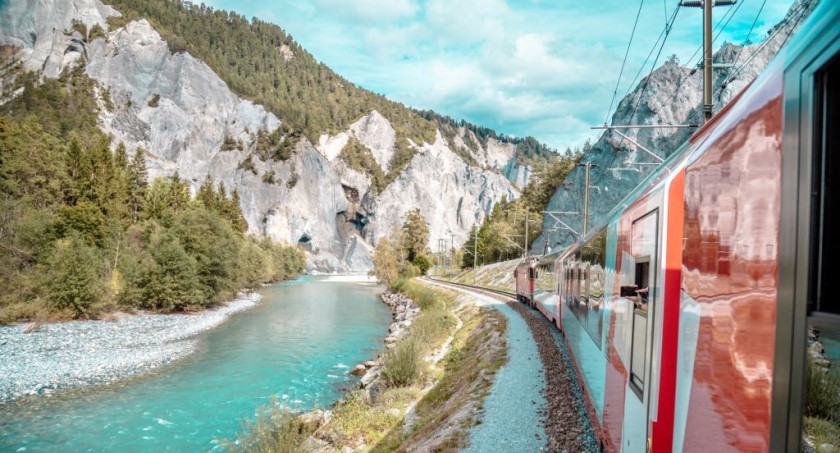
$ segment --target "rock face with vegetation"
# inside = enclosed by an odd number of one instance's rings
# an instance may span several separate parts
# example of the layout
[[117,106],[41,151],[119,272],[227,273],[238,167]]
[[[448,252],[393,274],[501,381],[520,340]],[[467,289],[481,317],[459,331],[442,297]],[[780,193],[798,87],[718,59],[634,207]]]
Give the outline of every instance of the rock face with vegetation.
[[[610,125],[700,124],[702,120],[702,72],[695,67],[696,60],[681,62],[673,56],[636,85],[620,102],[610,121]],[[596,164],[591,173],[590,206],[590,227],[594,227],[606,220],[606,215],[657,167],[638,163],[654,163],[655,160],[618,135],[606,130],[580,161]],[[797,26],[819,2],[811,0],[797,0],[791,7],[783,21],[772,29],[764,41],[755,44],[739,45],[726,43],[714,55],[714,64],[734,64],[733,68],[715,69],[714,96],[715,112],[719,112],[729,101],[746,87],[769,63]],[[665,159],[678,150],[696,129],[653,128],[649,129],[627,129],[620,131]],[[548,211],[583,212],[583,185],[585,169],[579,166],[572,170],[565,183],[556,190],[547,206]],[[532,252],[541,254],[546,240],[555,250],[571,244],[579,238],[567,229],[554,230],[555,220],[547,216],[543,224],[544,233],[532,243]],[[567,215],[560,218],[578,233],[582,230],[582,215]]]
[[[323,271],[369,271],[372,244],[402,222],[407,211],[419,207],[433,234],[430,241],[453,236],[456,244],[463,243],[471,226],[481,221],[498,200],[515,198],[528,179],[533,164],[548,160],[551,151],[532,139],[522,140],[496,136],[495,132],[427,112],[415,111],[351,84],[315,60],[277,26],[211,8],[169,0],[115,0],[112,7],[95,0],[13,0],[0,5],[0,46],[6,63],[16,62],[50,80],[79,65],[96,84],[93,89],[99,129],[112,137],[111,147],[124,142],[129,154],[143,148],[150,179],[177,174],[195,193],[207,175],[239,191],[239,202],[250,233],[301,246],[308,251],[308,268]],[[22,94],[14,76],[7,71],[2,77],[3,104]]]

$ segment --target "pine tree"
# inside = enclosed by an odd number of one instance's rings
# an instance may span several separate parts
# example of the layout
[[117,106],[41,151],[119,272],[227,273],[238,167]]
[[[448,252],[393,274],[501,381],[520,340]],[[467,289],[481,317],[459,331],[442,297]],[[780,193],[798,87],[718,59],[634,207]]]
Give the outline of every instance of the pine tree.
[[48,301],[53,308],[60,310],[71,309],[75,317],[80,317],[85,315],[93,304],[98,301],[102,291],[102,284],[99,274],[99,262],[96,251],[93,247],[88,246],[80,236],[73,234],[66,239],[59,241],[48,258],[47,271],[44,275]]
[[244,233],[247,229],[248,225],[241,210],[240,197],[237,189],[235,187],[231,194],[231,199],[225,201],[225,207],[223,215],[230,223],[234,230],[240,233]]
[[145,302],[149,308],[168,311],[188,309],[201,304],[201,297],[197,272],[197,263],[184,249],[175,237],[167,235],[157,245],[152,252],[154,264],[148,268],[144,286]]
[[217,199],[217,195],[215,191],[214,184],[212,176],[208,173],[204,181],[200,187],[196,195],[196,201],[209,210],[214,211],[218,211]]
[[169,187],[170,192],[169,195],[169,205],[175,213],[182,212],[189,206],[190,198],[190,190],[185,180],[181,179],[179,173],[176,171],[172,177]]
[[132,222],[136,223],[141,219],[146,207],[146,193],[148,186],[148,174],[144,157],[145,151],[141,148],[137,148],[129,165],[127,174],[128,208],[131,215]]
[[425,252],[429,239],[429,230],[425,220],[421,214],[419,208],[407,212],[405,221],[402,227],[402,246],[407,251],[408,262],[413,262],[415,258]]

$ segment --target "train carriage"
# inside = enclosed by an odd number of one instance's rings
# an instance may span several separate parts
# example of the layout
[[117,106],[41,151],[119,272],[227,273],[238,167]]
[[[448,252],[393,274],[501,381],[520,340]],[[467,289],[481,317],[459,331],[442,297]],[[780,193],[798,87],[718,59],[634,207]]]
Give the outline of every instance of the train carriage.
[[603,446],[610,451],[793,451],[800,450],[808,328],[816,328],[840,339],[840,296],[828,273],[830,258],[840,245],[830,233],[840,229],[840,201],[830,177],[838,168],[840,145],[840,2],[822,2],[789,45],[783,48],[766,70],[607,216],[607,221],[569,249],[543,258],[536,263],[530,301],[562,330],[585,393],[586,405]]
[[529,258],[518,264],[514,271],[514,278],[516,286],[517,300],[532,306],[533,299],[536,261],[532,258]]

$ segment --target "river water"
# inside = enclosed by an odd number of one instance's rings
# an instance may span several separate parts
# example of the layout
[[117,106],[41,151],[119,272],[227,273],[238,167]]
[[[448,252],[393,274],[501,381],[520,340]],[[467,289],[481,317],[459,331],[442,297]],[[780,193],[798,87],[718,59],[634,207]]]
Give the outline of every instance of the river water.
[[354,385],[357,379],[347,374],[350,367],[375,356],[390,322],[390,312],[378,298],[382,288],[358,283],[328,282],[318,276],[302,278],[261,289],[263,297],[258,307],[235,315],[223,325],[201,335],[199,351],[190,357],[153,375],[129,380],[123,383],[42,397],[0,407],[0,451],[118,451],[122,452],[205,451],[219,448],[215,439],[236,437],[242,419],[253,416],[257,407],[267,403],[274,394],[291,408],[305,410],[315,407],[327,407],[341,396],[341,388]]

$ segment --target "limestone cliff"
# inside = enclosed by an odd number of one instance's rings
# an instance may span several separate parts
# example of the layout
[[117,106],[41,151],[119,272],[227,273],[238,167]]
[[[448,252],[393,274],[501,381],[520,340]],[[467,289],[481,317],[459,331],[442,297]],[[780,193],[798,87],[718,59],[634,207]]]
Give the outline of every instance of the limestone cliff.
[[[207,174],[240,192],[242,209],[252,234],[265,234],[276,240],[299,245],[309,250],[309,269],[321,271],[365,271],[371,268],[371,244],[400,224],[407,210],[419,208],[430,226],[432,246],[440,238],[454,238],[457,245],[465,240],[470,227],[482,219],[498,199],[519,195],[504,173],[521,186],[527,181],[530,169],[517,165],[514,146],[493,140],[471,152],[478,166],[470,166],[439,133],[434,143],[411,143],[417,154],[391,185],[378,194],[370,190],[370,178],[348,167],[338,156],[351,134],[368,149],[386,172],[395,150],[395,133],[387,118],[374,111],[362,117],[340,134],[322,137],[316,147],[305,139],[299,140],[289,160],[265,160],[252,156],[259,133],[273,133],[284,122],[259,104],[239,98],[209,66],[185,52],[174,53],[153,27],[143,19],[109,30],[107,18],[121,13],[97,0],[13,0],[0,3],[0,49],[46,77],[56,78],[68,65],[84,65],[87,74],[97,82],[100,108],[99,126],[114,137],[113,145],[123,141],[130,150],[145,148],[150,177],[178,174],[197,189]],[[85,36],[76,24],[84,24],[87,31],[97,25],[106,31],[98,36]],[[455,140],[462,139],[467,132],[460,132]]]

